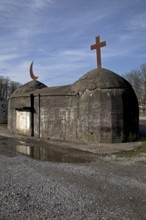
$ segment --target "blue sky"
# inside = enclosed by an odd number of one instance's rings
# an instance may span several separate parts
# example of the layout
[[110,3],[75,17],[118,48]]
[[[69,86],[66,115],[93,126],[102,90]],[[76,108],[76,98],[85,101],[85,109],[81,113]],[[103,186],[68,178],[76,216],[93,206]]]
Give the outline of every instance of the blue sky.
[[146,63],[146,0],[58,0],[0,0],[0,75],[7,76],[11,79],[23,83],[30,81],[29,68],[32,61],[34,60],[34,71],[35,75],[39,76],[38,80],[49,86],[70,84],[77,80],[84,74],[90,70],[96,68],[96,52],[90,50],[90,45],[95,44],[95,36],[100,35],[101,41],[106,41],[107,46],[101,49],[102,57],[102,66],[115,72],[122,75],[134,69],[138,69],[141,64]]

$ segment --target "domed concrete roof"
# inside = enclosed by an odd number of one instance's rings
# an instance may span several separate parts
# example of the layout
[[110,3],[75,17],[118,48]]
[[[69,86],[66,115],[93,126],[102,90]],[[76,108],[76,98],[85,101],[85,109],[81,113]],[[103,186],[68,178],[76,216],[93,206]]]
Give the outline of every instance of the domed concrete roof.
[[131,87],[130,83],[120,76],[113,72],[107,69],[101,68],[100,69],[96,68],[88,72],[84,75],[77,81],[71,86],[72,91],[77,92],[82,92],[86,90],[86,89],[91,90],[93,90],[97,88],[102,89],[114,89]]
[[19,96],[24,95],[28,93],[34,92],[36,90],[41,89],[47,87],[46,85],[36,80],[32,80],[34,81],[31,81],[21,86],[13,93],[11,97]]

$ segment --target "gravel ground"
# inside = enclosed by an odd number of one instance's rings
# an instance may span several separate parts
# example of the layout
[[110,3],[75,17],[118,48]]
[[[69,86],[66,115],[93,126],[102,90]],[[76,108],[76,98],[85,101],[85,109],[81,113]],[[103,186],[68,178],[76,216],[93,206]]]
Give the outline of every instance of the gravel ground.
[[0,154],[0,174],[1,178],[0,183],[0,219],[3,220],[39,219],[62,220],[69,220],[73,219],[78,220],[99,220],[97,219],[104,220],[146,220],[146,162],[145,158],[137,160],[118,159],[114,157],[98,157],[96,162],[92,163],[75,164],[38,161],[17,153]]
[[[125,158],[120,158],[114,155],[100,156],[94,154],[88,153],[62,148],[59,153],[65,154],[66,158],[68,157],[68,161],[76,163],[66,163],[43,161],[37,160],[16,152],[14,150],[16,145],[24,143],[21,138],[11,137],[5,133],[5,136],[0,136],[0,220],[58,220],[146,220],[146,155],[142,154],[136,157],[127,159]],[[78,155],[79,155],[82,163],[78,163],[72,159]],[[52,145],[50,149],[54,149]],[[145,135],[142,136],[145,140]]]

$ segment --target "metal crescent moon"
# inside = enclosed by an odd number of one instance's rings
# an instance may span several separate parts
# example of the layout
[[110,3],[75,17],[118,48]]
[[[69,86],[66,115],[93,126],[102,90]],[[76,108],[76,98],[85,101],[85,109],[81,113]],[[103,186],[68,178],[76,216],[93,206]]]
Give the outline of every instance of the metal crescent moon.
[[33,70],[33,61],[30,66],[30,75],[33,80],[36,80],[38,77],[34,75]]

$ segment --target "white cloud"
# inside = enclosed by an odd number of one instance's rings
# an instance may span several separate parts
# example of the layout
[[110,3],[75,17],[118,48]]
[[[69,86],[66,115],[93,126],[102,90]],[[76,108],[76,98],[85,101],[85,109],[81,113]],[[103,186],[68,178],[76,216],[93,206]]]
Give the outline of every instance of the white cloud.
[[0,54],[0,62],[3,62],[12,61],[13,59],[20,58],[20,55],[18,54]]
[[[146,25],[145,21],[146,17],[145,13],[141,13],[139,7],[141,0],[123,0],[122,2],[119,0],[98,0],[87,1],[81,0],[77,1],[57,0],[1,0],[0,13],[0,26],[1,30],[0,37],[0,70],[3,71],[12,78],[23,83],[31,80],[29,76],[29,65],[34,58],[34,70],[35,74],[40,76],[39,79],[44,82],[48,80],[49,84],[66,84],[75,80],[90,69],[96,67],[96,55],[95,51],[90,51],[90,45],[94,43],[96,34],[101,34],[101,40],[107,40],[107,47],[101,49],[103,63],[110,61],[112,66],[117,58],[121,59],[121,63],[126,63],[129,56],[135,63],[135,57],[140,58],[142,63],[145,55],[137,52],[146,45],[145,41],[146,33],[145,29]],[[134,8],[138,12],[134,14]],[[122,67],[119,65],[119,69]]]
[[128,28],[135,30],[141,30],[141,31],[145,29],[146,27],[146,13],[145,12],[143,13],[141,15],[141,13],[137,15],[132,17],[132,18],[128,23]]
[[31,3],[31,7],[34,9],[41,9],[47,6],[52,3],[53,3],[53,0],[32,0]]

